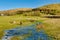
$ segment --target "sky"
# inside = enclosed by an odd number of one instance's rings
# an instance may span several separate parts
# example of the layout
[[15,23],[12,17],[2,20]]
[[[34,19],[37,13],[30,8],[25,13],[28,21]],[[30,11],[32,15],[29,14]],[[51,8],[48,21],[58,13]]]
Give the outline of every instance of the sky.
[[0,10],[6,10],[18,8],[34,8],[38,7],[49,4],[53,4],[60,3],[60,0],[0,0]]

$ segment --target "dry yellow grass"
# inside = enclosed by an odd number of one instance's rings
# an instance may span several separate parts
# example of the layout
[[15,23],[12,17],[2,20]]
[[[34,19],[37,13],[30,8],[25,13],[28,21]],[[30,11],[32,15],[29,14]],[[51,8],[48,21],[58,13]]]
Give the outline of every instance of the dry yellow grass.
[[45,29],[46,30],[48,34],[52,36],[52,35],[57,38],[60,39],[60,19],[49,19],[44,21]]

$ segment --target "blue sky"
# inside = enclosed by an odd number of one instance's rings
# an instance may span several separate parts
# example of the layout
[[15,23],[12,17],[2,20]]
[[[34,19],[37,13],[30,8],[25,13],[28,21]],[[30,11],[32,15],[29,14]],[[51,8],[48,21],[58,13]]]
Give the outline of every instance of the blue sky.
[[34,8],[45,5],[49,4],[60,3],[60,0],[0,0],[0,10],[5,10],[18,8]]

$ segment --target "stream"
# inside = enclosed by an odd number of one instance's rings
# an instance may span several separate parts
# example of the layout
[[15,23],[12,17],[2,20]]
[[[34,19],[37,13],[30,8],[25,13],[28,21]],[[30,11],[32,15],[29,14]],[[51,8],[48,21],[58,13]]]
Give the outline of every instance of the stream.
[[19,29],[19,27],[14,29],[8,30],[5,31],[5,35],[2,37],[2,40],[9,40],[14,36],[23,36],[27,34],[28,35],[29,33],[30,36],[25,37],[20,40],[54,40],[54,38],[50,36],[45,32],[43,28],[40,28],[40,32],[39,30],[38,32],[36,28],[37,24],[42,24],[40,23],[35,23],[33,24],[28,26],[22,27],[22,25]]

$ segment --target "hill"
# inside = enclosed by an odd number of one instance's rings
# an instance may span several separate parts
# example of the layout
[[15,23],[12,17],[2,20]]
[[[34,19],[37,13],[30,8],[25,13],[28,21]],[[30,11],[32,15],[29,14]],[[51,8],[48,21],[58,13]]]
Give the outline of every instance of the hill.
[[6,16],[17,15],[18,15],[31,16],[35,16],[48,15],[60,15],[60,4],[48,4],[50,5],[46,5],[36,8],[31,9],[33,8],[20,8],[8,10],[2,11],[0,11],[0,15],[4,16],[2,15]]
[[43,12],[42,13],[46,14],[55,15],[60,15],[60,4],[50,4],[48,5],[43,6],[41,7],[36,8],[39,9]]
[[59,11],[60,7],[60,4],[48,4],[50,5],[45,5],[41,7],[37,7],[39,8],[43,8],[54,9],[58,9]]
[[8,10],[0,11],[0,15],[3,16],[9,16],[18,14],[22,14],[24,12],[33,10],[30,8],[16,8],[18,9],[14,9]]

